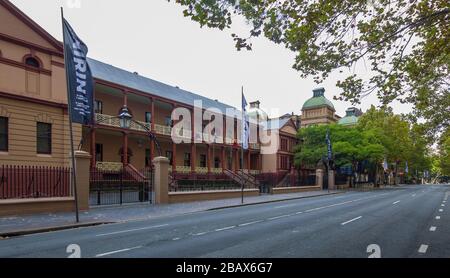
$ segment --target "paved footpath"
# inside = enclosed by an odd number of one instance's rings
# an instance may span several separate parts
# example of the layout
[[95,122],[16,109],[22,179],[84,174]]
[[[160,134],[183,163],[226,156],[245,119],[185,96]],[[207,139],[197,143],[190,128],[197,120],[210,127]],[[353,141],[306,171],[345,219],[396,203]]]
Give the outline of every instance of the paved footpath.
[[[152,219],[157,218],[191,213],[226,207],[241,206],[241,198],[186,203],[163,205],[136,204],[108,207],[101,207],[93,208],[89,211],[80,213],[80,219],[81,223],[98,223],[121,222]],[[69,226],[75,224],[74,213],[58,213],[54,214],[39,214],[24,216],[13,216],[0,218],[0,234],[27,230],[42,229],[61,226]],[[264,195],[253,197],[246,197],[244,201],[244,205],[248,205],[260,203],[273,202],[292,199],[305,198],[332,194],[345,193],[342,191],[315,191],[309,192],[273,195]]]

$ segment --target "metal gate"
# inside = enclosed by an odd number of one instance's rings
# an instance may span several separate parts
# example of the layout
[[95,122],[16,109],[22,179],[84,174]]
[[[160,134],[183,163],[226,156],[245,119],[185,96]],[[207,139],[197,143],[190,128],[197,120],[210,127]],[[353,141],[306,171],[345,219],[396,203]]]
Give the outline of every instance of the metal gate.
[[95,169],[91,171],[90,180],[90,195],[89,202],[90,206],[115,205],[120,205],[130,203],[142,203],[144,202],[153,203],[153,170],[149,168],[139,172],[137,171],[131,171],[125,168],[118,171],[110,171]]

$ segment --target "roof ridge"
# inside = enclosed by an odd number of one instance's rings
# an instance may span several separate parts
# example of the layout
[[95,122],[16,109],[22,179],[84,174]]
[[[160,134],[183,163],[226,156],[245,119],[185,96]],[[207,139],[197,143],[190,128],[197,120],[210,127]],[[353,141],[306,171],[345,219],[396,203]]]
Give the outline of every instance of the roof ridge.
[[[96,63],[113,69],[114,70],[119,71],[132,77],[142,81],[155,83],[160,86],[165,87],[169,89],[178,91],[184,94],[188,94],[190,96],[194,99],[196,98],[200,98],[200,100],[206,100],[214,104],[218,104],[227,108],[231,108],[238,109],[235,107],[230,105],[210,98],[193,92],[182,89],[176,86],[170,85],[166,83],[156,80],[152,78],[140,75],[137,75],[128,70],[119,67],[99,60],[89,57],[88,56],[88,61],[92,61],[92,63]],[[142,90],[147,93],[152,94],[157,93],[150,90]],[[141,89],[131,86],[121,84],[121,85],[133,88],[137,90],[141,90]],[[192,105],[192,103],[186,103],[186,101],[179,101],[187,104]],[[117,83],[116,81],[112,83]]]

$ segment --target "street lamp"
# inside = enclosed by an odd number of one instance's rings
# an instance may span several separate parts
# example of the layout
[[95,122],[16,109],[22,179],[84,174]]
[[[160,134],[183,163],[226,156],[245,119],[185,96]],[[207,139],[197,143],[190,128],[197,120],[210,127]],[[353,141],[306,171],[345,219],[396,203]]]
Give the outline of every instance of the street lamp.
[[129,112],[128,108],[125,105],[121,110],[118,116],[119,120],[120,127],[125,129],[129,129],[131,125],[132,117],[132,116]]
[[[142,128],[147,134],[150,140],[154,142],[156,146],[159,156],[162,156],[162,153],[160,145],[154,133],[145,125],[133,119],[132,115],[131,115],[127,106],[123,106],[118,116],[112,117],[107,119],[119,119],[119,124],[120,128],[126,129],[130,129],[132,121],[135,125],[136,125]],[[83,136],[78,147],[79,150],[81,150],[83,146],[84,142],[84,138]],[[100,124],[106,120],[105,118],[104,120],[96,121],[97,124]]]

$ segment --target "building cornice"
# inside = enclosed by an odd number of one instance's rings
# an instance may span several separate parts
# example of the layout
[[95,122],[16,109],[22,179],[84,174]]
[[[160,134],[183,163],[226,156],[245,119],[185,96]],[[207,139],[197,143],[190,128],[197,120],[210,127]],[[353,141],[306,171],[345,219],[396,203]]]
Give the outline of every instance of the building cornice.
[[50,106],[58,108],[67,109],[68,105],[63,103],[55,102],[52,101],[39,99],[27,96],[10,93],[2,91],[0,91],[0,97],[4,97],[4,98],[22,101],[38,104]]

